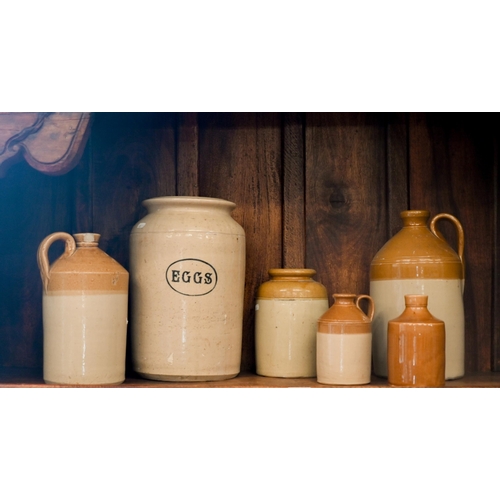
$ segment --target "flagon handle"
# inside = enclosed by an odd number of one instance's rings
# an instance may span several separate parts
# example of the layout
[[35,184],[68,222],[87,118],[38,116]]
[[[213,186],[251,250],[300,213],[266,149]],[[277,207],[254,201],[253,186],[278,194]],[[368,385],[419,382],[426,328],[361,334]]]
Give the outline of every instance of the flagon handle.
[[76,251],[76,243],[74,239],[70,234],[63,232],[57,232],[49,235],[41,242],[38,248],[37,257],[38,266],[40,271],[43,285],[45,292],[47,291],[50,278],[50,267],[48,255],[48,251],[50,247],[55,241],[60,240],[65,241],[65,249],[62,256],[69,257]]
[[464,251],[464,232],[461,224],[457,218],[449,214],[445,213],[440,213],[433,218],[430,223],[430,229],[433,234],[440,239],[448,243],[438,229],[437,230],[436,224],[439,220],[443,219],[447,219],[451,221],[455,227],[457,235],[458,243],[458,247],[457,252],[463,267],[463,273],[465,277],[465,265],[463,257]]
[[359,304],[360,301],[364,299],[368,301],[368,310],[366,314],[369,318],[371,322],[372,321],[374,316],[374,302],[371,296],[367,295],[358,295],[355,302],[356,306],[357,307],[361,310],[362,310]]

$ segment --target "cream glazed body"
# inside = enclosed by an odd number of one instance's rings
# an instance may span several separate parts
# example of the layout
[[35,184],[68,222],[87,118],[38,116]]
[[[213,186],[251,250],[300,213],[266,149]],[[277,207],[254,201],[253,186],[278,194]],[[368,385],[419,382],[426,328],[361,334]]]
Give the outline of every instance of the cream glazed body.
[[149,213],[133,227],[130,239],[130,265],[132,305],[131,324],[132,357],[134,370],[146,378],[170,381],[183,381],[220,380],[234,377],[240,372],[245,268],[245,236],[243,228],[230,216],[236,205],[229,201],[213,198],[179,196],[154,198],[143,202]]
[[377,340],[373,347],[373,360],[380,376],[388,376],[387,359],[387,328],[388,322],[401,314],[405,309],[405,295],[428,295],[428,309],[431,314],[440,315],[446,326],[446,331],[451,333],[446,335],[446,379],[454,379],[463,376],[464,372],[465,350],[464,334],[465,326],[463,296],[463,281],[459,279],[406,279],[404,280],[389,280],[371,281],[370,286],[370,293],[380,309],[373,322],[373,331]]

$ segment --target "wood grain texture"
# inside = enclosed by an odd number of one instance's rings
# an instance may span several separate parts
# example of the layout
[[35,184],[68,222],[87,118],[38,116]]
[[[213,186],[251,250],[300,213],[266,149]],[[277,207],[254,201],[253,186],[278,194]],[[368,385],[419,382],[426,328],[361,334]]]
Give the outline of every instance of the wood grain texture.
[[246,236],[246,276],[244,310],[242,370],[255,370],[254,323],[254,307],[257,288],[264,281],[268,280],[268,269],[282,266],[282,200],[281,143],[280,116],[275,113],[199,113],[200,164],[200,195],[227,199],[237,204],[233,214],[234,219],[244,228]]
[[305,214],[305,174],[304,151],[304,117],[302,113],[283,113],[283,202],[283,268],[304,268],[306,260]]
[[387,232],[386,169],[386,124],[384,115],[343,113],[339,114],[313,113],[306,116],[306,203],[307,267],[316,268],[318,280],[327,287],[330,297],[334,293],[346,293],[365,294],[369,292],[369,268],[372,258],[385,241]]
[[387,240],[396,234],[402,228],[402,220],[400,216],[401,212],[409,209],[408,176],[409,172],[408,167],[408,115],[405,113],[390,113],[387,117],[387,188],[386,192],[387,214],[388,220],[387,225],[389,232],[386,236]]
[[[57,231],[71,232],[73,227],[74,201],[73,193],[74,171],[62,177],[49,177],[33,169],[26,162],[22,161],[12,167],[0,182],[0,225],[2,233],[0,244],[0,366],[29,367],[41,367],[43,361],[42,348],[43,344],[42,313],[42,285],[36,258],[37,247],[47,235]],[[63,252],[63,245],[53,244],[49,253],[51,263]]]
[[493,272],[492,306],[493,310],[492,320],[493,322],[492,329],[492,369],[496,371],[500,371],[500,171],[500,120],[497,116],[493,122],[491,128],[493,135],[493,153],[494,175],[493,185],[494,193],[494,205],[493,209],[494,231]]
[[73,181],[71,189],[73,194],[74,202],[72,207],[67,209],[72,211],[72,227],[71,234],[79,233],[92,232],[93,224],[93,158],[92,137],[88,138],[87,145],[79,162],[75,167],[72,175]]
[[198,126],[197,113],[177,113],[177,141],[176,145],[177,153],[176,170],[177,186],[176,193],[180,196],[199,196],[199,151]]
[[[491,370],[492,292],[493,220],[494,143],[488,116],[479,114],[462,114],[412,113],[410,117],[409,139],[410,175],[410,209],[428,209],[432,216],[442,212],[450,213],[458,218],[463,227],[465,235],[465,250],[464,254],[466,270],[464,299],[465,315],[465,366],[466,372]],[[455,232],[451,224],[444,222],[438,226],[453,248],[457,249]]]

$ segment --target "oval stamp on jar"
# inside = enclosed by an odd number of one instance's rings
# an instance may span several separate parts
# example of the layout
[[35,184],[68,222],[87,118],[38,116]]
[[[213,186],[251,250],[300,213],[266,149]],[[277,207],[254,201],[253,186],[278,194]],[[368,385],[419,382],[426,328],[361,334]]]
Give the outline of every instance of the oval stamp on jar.
[[170,287],[179,294],[190,296],[199,296],[206,295],[213,291],[217,283],[217,273],[214,267],[210,264],[200,259],[189,258],[178,260],[169,265],[166,271],[166,280]]

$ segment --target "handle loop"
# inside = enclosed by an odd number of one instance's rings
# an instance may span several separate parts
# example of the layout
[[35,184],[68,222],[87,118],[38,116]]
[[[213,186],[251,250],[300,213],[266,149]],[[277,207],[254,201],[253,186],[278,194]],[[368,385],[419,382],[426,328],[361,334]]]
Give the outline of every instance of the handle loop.
[[356,306],[357,307],[361,310],[362,310],[359,304],[360,301],[364,299],[369,301],[367,316],[369,317],[370,321],[372,321],[374,316],[374,302],[371,296],[367,295],[358,295],[355,302]]
[[70,234],[63,232],[57,232],[49,235],[41,242],[38,248],[37,256],[38,268],[39,266],[42,281],[45,293],[47,291],[50,278],[50,267],[48,253],[49,248],[55,241],[60,240],[65,241],[65,250],[61,257],[69,257],[76,251],[76,243],[74,239]]
[[437,229],[436,224],[440,219],[447,219],[451,221],[454,225],[456,230],[458,242],[458,255],[462,264],[464,277],[465,275],[465,265],[463,257],[464,249],[464,233],[463,228],[461,224],[457,218],[449,214],[445,213],[440,213],[433,218],[430,223],[430,229],[433,234],[444,242],[448,243],[443,236],[439,230]]

